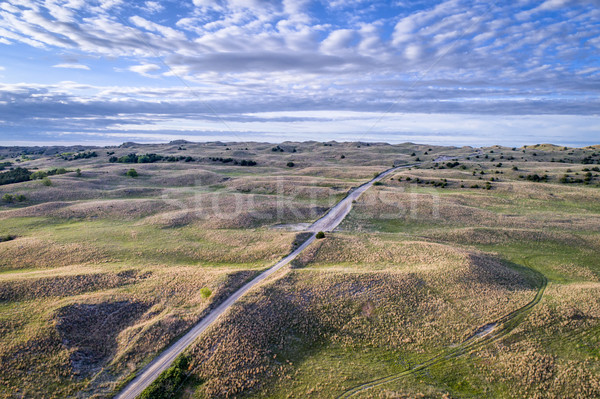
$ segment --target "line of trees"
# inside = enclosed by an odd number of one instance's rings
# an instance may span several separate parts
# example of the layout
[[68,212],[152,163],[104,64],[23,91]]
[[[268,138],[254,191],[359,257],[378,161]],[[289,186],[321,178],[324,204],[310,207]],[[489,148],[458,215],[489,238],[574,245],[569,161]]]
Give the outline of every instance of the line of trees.
[[6,172],[0,173],[0,185],[12,184],[26,181],[39,179],[43,180],[47,180],[49,176],[64,174],[69,172],[69,170],[62,168],[58,168],[52,169],[45,171],[39,171],[33,172],[26,168],[18,167],[17,168],[10,170]]
[[210,157],[209,160],[216,162],[226,163],[231,163],[235,165],[246,166],[253,166],[257,165],[256,161],[241,159],[243,160],[238,160],[231,158],[214,157]]
[[69,161],[81,159],[87,159],[96,157],[99,155],[94,151],[84,151],[86,152],[81,152],[73,154],[74,153],[63,153],[59,155],[61,159]]
[[153,153],[148,153],[143,155],[139,155],[135,153],[131,153],[127,155],[120,157],[113,156],[109,158],[109,162],[114,163],[152,163],[164,161],[165,162],[177,162],[182,161],[187,162],[191,162],[195,161],[195,158],[188,156],[165,156]]

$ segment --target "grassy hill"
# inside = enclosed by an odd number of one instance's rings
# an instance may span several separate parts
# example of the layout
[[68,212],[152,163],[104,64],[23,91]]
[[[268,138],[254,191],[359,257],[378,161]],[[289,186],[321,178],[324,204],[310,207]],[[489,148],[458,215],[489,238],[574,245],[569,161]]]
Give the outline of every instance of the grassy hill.
[[[356,397],[533,397],[598,396],[600,368],[600,268],[597,261],[600,244],[600,148],[570,148],[542,145],[519,148],[494,147],[479,149],[406,144],[338,143],[191,143],[181,141],[154,145],[127,143],[119,147],[49,149],[1,148],[3,172],[19,167],[30,172],[31,180],[0,186],[0,347],[0,397],[110,397],[130,377],[237,287],[291,251],[301,239],[297,231],[320,216],[354,188],[390,166],[423,162],[419,166],[399,171],[365,193],[337,231],[314,243],[292,265],[246,296],[186,353],[185,384],[177,391],[180,397],[337,397],[359,386],[368,387]],[[448,352],[454,356],[421,369],[417,366]],[[368,383],[391,375],[389,382],[371,387]],[[138,177],[126,175],[133,168]]]

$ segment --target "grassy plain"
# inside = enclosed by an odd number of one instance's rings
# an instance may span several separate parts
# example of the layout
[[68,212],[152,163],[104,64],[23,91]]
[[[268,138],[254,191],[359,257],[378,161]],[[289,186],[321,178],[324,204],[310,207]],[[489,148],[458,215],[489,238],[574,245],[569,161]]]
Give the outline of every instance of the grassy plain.
[[[196,144],[179,142],[166,145],[135,145],[96,149],[97,157],[69,161],[50,153],[24,156],[15,150],[0,150],[12,164],[40,171],[64,167],[72,172],[50,177],[50,187],[37,180],[0,186],[0,194],[26,195],[26,201],[1,204],[0,237],[12,236],[0,244],[0,396],[51,397],[108,397],[135,372],[239,285],[289,252],[297,236],[293,224],[313,222],[352,188],[393,165],[422,161],[422,165],[398,172],[363,194],[339,230],[316,242],[294,262],[292,271],[284,271],[245,297],[186,353],[186,382],[178,392],[180,397],[332,398],[377,378],[398,375],[480,333],[480,329],[530,302],[538,291],[541,274],[550,281],[540,301],[512,323],[511,330],[477,349],[359,393],[356,397],[591,397],[600,395],[600,262],[600,178],[594,168],[600,155],[596,148],[570,149],[546,145],[515,149],[495,147],[481,149],[357,143],[218,143]],[[192,161],[125,164],[108,160],[132,153],[193,157]],[[236,165],[227,159],[257,161],[257,166]],[[124,175],[132,166],[140,174],[136,179]],[[199,290],[206,286],[213,294],[206,299]]]
[[[363,195],[338,231],[312,246],[294,264],[294,270],[250,297],[245,298],[214,331],[191,351],[194,384],[183,397],[229,397],[244,396],[262,398],[336,397],[382,377],[399,377],[352,395],[365,398],[428,397],[579,397],[584,398],[600,396],[600,262],[600,174],[580,160],[600,157],[596,149],[578,150],[541,146],[533,149],[485,148],[477,157],[428,163],[395,174]],[[422,368],[418,365],[463,345],[470,338],[476,343],[462,352]],[[566,183],[560,180],[567,174],[577,179],[592,170],[588,182]],[[488,323],[495,323],[488,335],[481,335]],[[512,319],[502,318],[517,310]],[[216,353],[209,350],[217,345],[221,349]]]
[[[143,145],[128,143],[118,147],[65,149],[0,148],[1,161],[13,163],[4,170],[21,167],[37,173],[66,168],[66,173],[49,174],[50,185],[34,180],[0,186],[0,198],[24,196],[23,201],[0,201],[0,324],[0,396],[49,397],[87,396],[106,397],[217,303],[259,271],[270,266],[292,249],[298,233],[285,228],[273,230],[272,225],[312,222],[345,195],[348,190],[395,163],[407,162],[409,145],[397,147],[356,143],[285,143],[278,146],[264,143],[179,143]],[[113,162],[132,153],[177,157],[177,162],[131,163]],[[136,179],[125,175],[130,168],[137,170]],[[199,290],[209,288],[212,294],[206,299]],[[254,166],[241,165],[253,160]]]

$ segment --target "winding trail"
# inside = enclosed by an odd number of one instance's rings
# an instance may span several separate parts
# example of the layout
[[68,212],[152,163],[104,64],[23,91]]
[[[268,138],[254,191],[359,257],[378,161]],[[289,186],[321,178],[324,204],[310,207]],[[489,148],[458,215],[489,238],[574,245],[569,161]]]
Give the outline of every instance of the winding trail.
[[548,283],[547,278],[542,274],[530,268],[528,268],[531,273],[535,275],[539,282],[539,286],[535,296],[532,300],[523,306],[494,321],[479,327],[471,336],[461,343],[445,350],[437,355],[409,369],[399,373],[373,380],[355,387],[338,396],[339,399],[352,397],[372,388],[399,380],[405,377],[419,372],[432,366],[444,363],[452,359],[472,352],[482,347],[500,339],[508,335],[526,316],[541,300]]
[[164,351],[141,371],[120,393],[115,396],[116,399],[134,399],[139,395],[159,377],[161,373],[169,368],[175,359],[197,339],[204,331],[222,315],[241,297],[254,287],[293,260],[316,239],[316,233],[320,231],[328,232],[332,231],[341,223],[351,210],[353,201],[357,199],[376,182],[397,170],[417,166],[412,164],[390,168],[366,183],[350,191],[347,196],[332,208],[322,217],[312,224],[306,231],[313,233],[303,244],[273,266],[266,270],[242,287],[209,313],[197,324],[182,337]]

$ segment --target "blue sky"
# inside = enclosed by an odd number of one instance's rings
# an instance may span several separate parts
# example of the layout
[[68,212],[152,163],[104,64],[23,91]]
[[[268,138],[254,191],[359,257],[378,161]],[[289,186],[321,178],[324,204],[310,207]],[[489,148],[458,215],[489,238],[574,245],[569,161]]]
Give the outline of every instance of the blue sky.
[[218,140],[358,140],[465,145],[517,145],[547,142],[578,146],[600,143],[600,0],[431,1],[189,0],[184,1],[60,0],[0,0],[0,145],[73,143],[114,144],[126,141],[161,142],[182,138],[195,141]]

